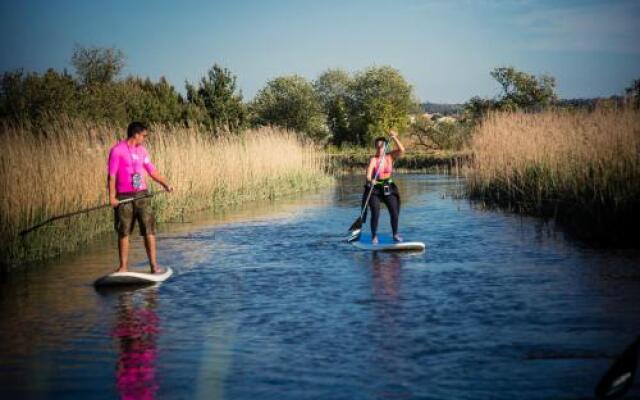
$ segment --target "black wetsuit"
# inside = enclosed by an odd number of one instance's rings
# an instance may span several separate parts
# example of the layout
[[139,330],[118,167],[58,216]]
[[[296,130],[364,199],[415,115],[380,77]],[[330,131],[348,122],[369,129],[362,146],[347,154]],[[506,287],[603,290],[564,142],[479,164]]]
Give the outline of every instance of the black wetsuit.
[[[373,189],[373,192],[369,201],[369,208],[371,211],[371,231],[372,237],[375,237],[377,233],[378,223],[380,212],[380,202],[384,203],[389,211],[393,235],[397,235],[398,231],[400,207],[401,202],[398,188],[392,180],[392,179],[378,181]],[[362,202],[363,207],[371,186],[368,182],[367,182],[363,195]],[[363,219],[366,221],[366,211]],[[385,190],[385,186],[387,186],[387,190]]]

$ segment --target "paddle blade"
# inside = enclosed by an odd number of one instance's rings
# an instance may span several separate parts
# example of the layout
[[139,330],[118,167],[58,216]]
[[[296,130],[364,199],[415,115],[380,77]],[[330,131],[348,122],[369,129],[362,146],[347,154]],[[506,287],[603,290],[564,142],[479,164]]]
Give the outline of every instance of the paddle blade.
[[347,239],[347,243],[348,241],[349,243],[360,239],[361,230],[359,229],[356,230],[352,231]]
[[350,227],[348,230],[351,231],[361,230],[363,224],[362,217],[358,217]]
[[633,385],[634,380],[637,368],[640,344],[640,337],[638,337],[634,343],[630,345],[618,359],[614,363],[605,374],[600,381],[595,390],[596,399],[612,399],[622,397]]

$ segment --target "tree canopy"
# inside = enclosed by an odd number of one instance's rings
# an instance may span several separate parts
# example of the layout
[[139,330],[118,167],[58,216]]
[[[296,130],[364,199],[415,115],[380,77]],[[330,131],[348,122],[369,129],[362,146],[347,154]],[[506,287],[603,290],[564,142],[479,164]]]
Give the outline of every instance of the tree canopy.
[[514,111],[518,110],[525,111],[539,111],[553,104],[558,100],[555,91],[556,84],[555,78],[549,75],[542,75],[538,77],[524,72],[519,71],[512,67],[497,67],[489,73],[498,82],[502,89],[502,93],[496,98],[492,99],[484,99],[477,96],[472,98],[466,103],[464,111],[467,117],[473,120],[480,119],[488,110],[495,110]]
[[253,122],[258,125],[276,125],[303,133],[309,137],[320,141],[327,137],[326,117],[323,111],[321,102],[311,83],[301,76],[295,75],[276,77],[269,81],[264,88],[259,91],[251,105],[253,116]]
[[208,121],[214,130],[220,130],[228,132],[236,132],[241,128],[245,121],[246,114],[244,105],[242,101],[242,96],[237,87],[237,78],[226,68],[224,68],[217,64],[214,64],[205,77],[202,78],[197,88],[187,82],[186,84],[187,96],[188,101],[200,107],[205,109],[208,115]]
[[86,47],[76,46],[72,54],[71,62],[74,67],[82,83],[86,85],[101,84],[112,83],[120,73],[125,64],[125,55],[121,50],[114,48]]
[[251,102],[245,103],[238,87],[237,78],[230,70],[215,63],[196,84],[185,82],[185,97],[162,76],[158,81],[136,76],[119,77],[125,64],[125,54],[116,48],[85,47],[75,46],[70,62],[75,68],[75,75],[50,69],[43,74],[22,71],[4,72],[0,80],[0,118],[16,121],[28,120],[36,125],[59,116],[126,125],[133,119],[151,123],[199,125],[209,128],[213,132],[237,132],[251,125],[276,125],[299,132],[319,142],[330,140],[336,144],[369,144],[374,137],[386,134],[390,128],[403,129],[409,122],[409,114],[417,108],[412,88],[397,69],[387,66],[376,66],[352,73],[337,69],[328,69],[312,82],[298,75],[280,76],[268,81]]

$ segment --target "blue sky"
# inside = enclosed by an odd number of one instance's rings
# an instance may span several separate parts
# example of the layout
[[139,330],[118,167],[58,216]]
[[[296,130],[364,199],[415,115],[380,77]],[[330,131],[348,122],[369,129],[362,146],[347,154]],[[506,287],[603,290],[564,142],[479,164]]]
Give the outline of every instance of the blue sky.
[[496,66],[510,65],[535,75],[545,73],[556,76],[560,97],[587,97],[620,94],[633,79],[640,78],[640,0],[612,1],[401,0],[247,1],[95,1],[67,0],[45,1],[0,1],[0,71],[22,68],[28,71],[43,71],[49,67],[72,70],[69,61],[74,45],[117,47],[126,52],[127,64],[124,73],[158,78],[163,75],[180,91],[184,91],[184,80],[197,81],[215,61],[233,71],[246,99],[250,99],[270,78],[295,73],[312,80],[329,67],[355,71],[373,65],[390,65],[398,69],[413,86],[418,99],[439,102],[463,102],[475,95],[491,97],[500,91],[488,72]]

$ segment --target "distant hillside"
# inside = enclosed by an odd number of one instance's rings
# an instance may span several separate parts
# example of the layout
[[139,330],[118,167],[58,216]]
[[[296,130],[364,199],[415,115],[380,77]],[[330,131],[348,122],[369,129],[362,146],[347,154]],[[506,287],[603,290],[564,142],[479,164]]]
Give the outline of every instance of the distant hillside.
[[444,115],[448,115],[455,114],[459,113],[463,108],[465,104],[457,104],[435,103],[426,102],[421,104],[423,111],[432,114],[436,113]]

